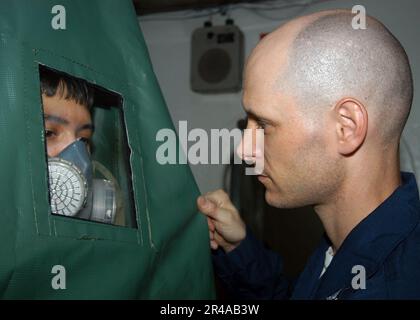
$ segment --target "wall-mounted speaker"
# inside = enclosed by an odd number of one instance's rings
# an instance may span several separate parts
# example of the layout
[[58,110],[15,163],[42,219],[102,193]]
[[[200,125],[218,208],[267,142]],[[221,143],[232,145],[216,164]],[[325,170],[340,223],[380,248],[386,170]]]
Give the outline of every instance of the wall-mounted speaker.
[[242,74],[244,55],[244,39],[243,34],[239,28],[233,24],[233,20],[228,20],[226,26],[213,26],[208,23],[203,27],[195,30],[192,35],[191,52],[191,87],[193,91],[203,93],[238,92],[242,87]]

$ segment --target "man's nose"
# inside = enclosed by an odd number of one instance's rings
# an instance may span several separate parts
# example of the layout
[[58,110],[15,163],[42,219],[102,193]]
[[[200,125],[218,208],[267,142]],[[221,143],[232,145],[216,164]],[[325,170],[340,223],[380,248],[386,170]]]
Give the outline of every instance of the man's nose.
[[250,165],[255,164],[256,160],[257,151],[256,148],[256,144],[255,129],[250,129],[248,128],[244,130],[244,132],[243,136],[241,140],[241,141],[236,150],[237,155],[244,161],[248,164]]

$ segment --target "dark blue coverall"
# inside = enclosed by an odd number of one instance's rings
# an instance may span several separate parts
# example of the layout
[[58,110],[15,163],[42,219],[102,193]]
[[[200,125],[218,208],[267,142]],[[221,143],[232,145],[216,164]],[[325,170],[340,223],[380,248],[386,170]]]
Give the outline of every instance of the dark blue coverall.
[[[420,299],[420,206],[419,195],[414,174],[402,172],[402,184],[378,207],[355,227],[344,241],[324,274],[320,277],[324,262],[326,251],[331,244],[326,235],[308,261],[303,271],[295,282],[289,282],[282,273],[282,260],[280,256],[266,248],[247,230],[247,236],[236,249],[227,254],[220,249],[214,252],[213,259],[215,271],[228,291],[234,298],[251,299]],[[360,277],[364,275],[359,266],[365,270],[365,286],[361,286]]]

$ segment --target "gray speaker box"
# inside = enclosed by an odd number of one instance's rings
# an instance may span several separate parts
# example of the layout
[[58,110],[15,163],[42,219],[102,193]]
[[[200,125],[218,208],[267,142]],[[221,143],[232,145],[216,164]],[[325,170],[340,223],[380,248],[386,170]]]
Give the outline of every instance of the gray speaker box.
[[244,55],[244,39],[243,34],[239,28],[233,24],[229,24],[224,26],[206,26],[195,30],[192,35],[191,50],[191,89],[196,92],[203,93],[239,92],[242,87],[242,75]]

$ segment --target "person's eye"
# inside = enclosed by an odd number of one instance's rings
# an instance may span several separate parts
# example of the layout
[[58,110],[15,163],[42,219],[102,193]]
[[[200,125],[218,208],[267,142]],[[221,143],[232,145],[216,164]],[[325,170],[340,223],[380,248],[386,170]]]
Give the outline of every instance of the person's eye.
[[259,121],[257,123],[258,129],[262,129],[265,130],[266,128],[266,123]]
[[46,129],[45,132],[45,137],[49,139],[50,138],[54,137],[55,136],[55,132],[52,130]]

